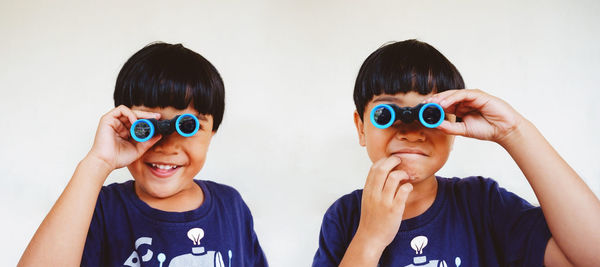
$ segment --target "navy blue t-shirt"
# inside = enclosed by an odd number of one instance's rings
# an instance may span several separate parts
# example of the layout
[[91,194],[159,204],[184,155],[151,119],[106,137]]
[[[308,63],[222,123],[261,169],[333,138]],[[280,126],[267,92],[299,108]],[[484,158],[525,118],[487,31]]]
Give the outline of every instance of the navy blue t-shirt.
[[[488,267],[499,266],[542,266],[546,246],[551,236],[541,209],[533,206],[521,198],[499,186],[494,180],[480,177],[456,178],[451,179],[436,177],[438,182],[438,191],[434,202],[431,207],[419,216],[402,221],[399,231],[394,239],[383,252],[379,262],[379,266],[462,266],[467,267],[484,266]],[[361,211],[362,190],[357,190],[338,199],[325,213],[320,234],[319,247],[314,257],[313,266],[338,266],[358,227]]]
[[267,266],[267,262],[254,232],[252,215],[238,192],[231,187],[208,181],[194,180],[204,192],[204,201],[199,208],[185,212],[166,212],[152,208],[137,197],[134,187],[134,181],[104,186],[100,192],[88,234],[82,259],[82,266],[157,266],[161,267],[176,266]]

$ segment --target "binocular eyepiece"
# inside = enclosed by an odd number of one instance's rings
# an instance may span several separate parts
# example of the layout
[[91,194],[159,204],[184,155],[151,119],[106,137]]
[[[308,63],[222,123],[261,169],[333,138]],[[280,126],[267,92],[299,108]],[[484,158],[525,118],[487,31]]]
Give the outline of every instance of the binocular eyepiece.
[[411,123],[417,118],[422,125],[428,128],[434,128],[439,126],[445,118],[445,114],[443,109],[439,104],[433,103],[427,103],[425,104],[420,104],[414,107],[399,107],[393,104],[381,104],[374,107],[370,114],[371,121],[374,126],[380,129],[386,129],[395,123],[395,121],[400,120],[404,123]]
[[133,139],[138,142],[144,142],[149,140],[157,134],[168,135],[176,131],[182,136],[187,137],[193,136],[199,129],[200,124],[198,118],[191,114],[186,113],[186,114],[179,115],[170,120],[140,119],[133,123],[130,129],[130,133]]

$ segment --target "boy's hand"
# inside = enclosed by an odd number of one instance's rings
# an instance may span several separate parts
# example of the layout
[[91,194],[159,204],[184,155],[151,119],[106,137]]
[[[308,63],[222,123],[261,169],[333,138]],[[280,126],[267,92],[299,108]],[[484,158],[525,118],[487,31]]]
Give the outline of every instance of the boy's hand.
[[122,105],[113,109],[103,116],[100,121],[92,148],[88,154],[88,156],[105,162],[110,170],[117,169],[128,165],[137,159],[142,155],[160,139],[159,135],[155,136],[151,139],[145,142],[136,142],[130,136],[130,126],[139,118],[150,118],[159,119],[161,114],[155,113],[132,110]]
[[384,248],[392,242],[399,230],[403,215],[406,201],[413,188],[411,183],[402,183],[410,178],[408,174],[401,170],[392,170],[402,162],[400,158],[392,156],[392,157],[381,159],[374,163],[369,172],[363,192],[361,206],[361,213],[359,225],[356,235],[360,240],[367,240],[368,247],[377,249],[377,251],[382,252]]
[[460,90],[451,90],[436,94],[425,101],[439,103],[447,113],[455,114],[457,117],[462,118],[462,122],[451,122],[446,120],[437,128],[448,134],[458,135],[497,142],[501,144],[517,129],[522,125],[524,118],[507,103],[498,98],[476,89],[464,89]]

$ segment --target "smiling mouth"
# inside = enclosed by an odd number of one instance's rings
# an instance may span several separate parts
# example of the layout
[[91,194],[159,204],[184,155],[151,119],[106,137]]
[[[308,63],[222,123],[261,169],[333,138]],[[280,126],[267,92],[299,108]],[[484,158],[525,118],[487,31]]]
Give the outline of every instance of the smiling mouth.
[[179,165],[168,164],[150,163],[146,163],[146,164],[149,168],[150,172],[156,177],[161,178],[168,178],[174,175],[183,166]]
[[154,169],[163,170],[167,171],[170,170],[179,168],[181,166],[176,165],[160,164],[151,163],[147,163],[147,165]]

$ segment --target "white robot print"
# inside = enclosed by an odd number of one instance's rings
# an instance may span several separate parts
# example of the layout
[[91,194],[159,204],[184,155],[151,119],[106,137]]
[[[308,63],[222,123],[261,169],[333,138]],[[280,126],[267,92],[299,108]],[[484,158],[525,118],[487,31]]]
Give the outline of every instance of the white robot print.
[[[204,247],[200,246],[200,240],[204,237],[204,233],[203,229],[199,228],[192,228],[187,232],[188,237],[193,243],[192,252],[188,254],[177,256],[170,261],[169,266],[170,267],[188,266],[191,267],[225,267],[222,254],[217,251],[206,251]],[[229,267],[231,266],[232,253],[230,249],[228,252],[229,261],[228,259]],[[165,257],[161,257],[163,258],[162,262],[159,254],[160,267],[161,267]]]
[[[449,266],[445,260],[432,260],[428,261],[426,256],[416,256],[413,259],[413,263],[404,267],[447,267]],[[411,247],[415,251],[417,255],[423,255],[423,249],[427,246],[428,242],[427,237],[423,236],[418,236],[413,238],[411,242]],[[461,263],[460,257],[455,257],[455,266],[460,267]]]
[[[170,261],[169,267],[187,266],[192,267],[225,267],[223,257],[221,253],[217,251],[206,251],[204,247],[200,245],[200,241],[204,236],[204,231],[200,228],[191,228],[187,234],[188,238],[194,243],[190,253],[177,256]],[[151,262],[155,253],[147,247],[152,245],[152,237],[140,237],[135,242],[135,249],[127,259],[123,265],[133,267],[140,267],[142,262]],[[159,263],[159,267],[163,267],[163,265],[166,260],[166,255],[163,253],[159,253],[155,256]],[[232,251],[228,250],[228,267],[231,267],[232,257]],[[146,248],[146,253],[140,257],[137,251],[142,251]]]

